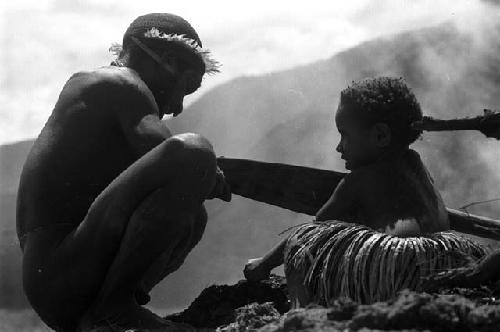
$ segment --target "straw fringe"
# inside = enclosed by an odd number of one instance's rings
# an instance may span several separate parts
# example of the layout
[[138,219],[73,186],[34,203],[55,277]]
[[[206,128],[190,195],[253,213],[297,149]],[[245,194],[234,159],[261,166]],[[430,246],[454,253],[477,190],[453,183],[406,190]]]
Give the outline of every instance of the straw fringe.
[[433,273],[466,265],[483,257],[486,253],[485,248],[464,237],[452,232],[441,232],[419,237],[401,238],[375,231],[365,226],[342,222],[330,222],[326,223],[309,223],[300,226],[289,236],[285,251],[285,274],[298,273],[303,276],[304,284],[315,302],[329,306],[336,297],[347,297],[362,303],[371,303],[389,299],[402,289],[408,288],[414,290],[420,288],[423,278]]

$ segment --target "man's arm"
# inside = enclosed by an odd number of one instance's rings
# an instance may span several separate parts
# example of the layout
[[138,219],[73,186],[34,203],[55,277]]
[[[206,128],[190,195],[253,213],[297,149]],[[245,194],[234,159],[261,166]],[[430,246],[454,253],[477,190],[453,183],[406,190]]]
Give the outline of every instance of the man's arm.
[[355,207],[355,194],[356,190],[354,187],[354,182],[352,179],[352,174],[350,174],[340,181],[329,200],[320,208],[316,215],[316,221],[339,220],[353,222],[353,214]]
[[171,132],[159,118],[157,114],[130,114],[134,110],[126,110],[118,117],[121,126],[126,137],[129,142],[138,155],[141,156],[145,154],[161,143],[165,140],[172,136]]
[[152,94],[144,82],[130,74],[124,73],[119,78],[119,84],[112,89],[113,97],[109,99],[113,100],[112,106],[113,114],[117,119],[122,130],[129,143],[140,157],[161,143],[166,139],[172,136],[170,131],[161,120],[159,116],[159,111]]

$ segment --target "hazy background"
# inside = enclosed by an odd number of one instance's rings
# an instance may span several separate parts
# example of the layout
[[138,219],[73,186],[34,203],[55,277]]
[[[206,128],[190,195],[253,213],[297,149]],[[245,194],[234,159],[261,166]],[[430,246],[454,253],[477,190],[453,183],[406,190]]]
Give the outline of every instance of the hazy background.
[[3,9],[0,18],[1,61],[3,65],[0,69],[1,86],[0,97],[0,143],[35,137],[48,116],[64,83],[73,72],[108,64],[112,58],[107,50],[112,42],[121,42],[123,33],[133,19],[139,15],[151,12],[172,12],[182,16],[192,23],[202,39],[204,46],[212,50],[215,57],[223,63],[223,72],[219,75],[206,79],[204,87],[195,94],[197,98],[216,84],[238,76],[267,73],[327,58],[339,51],[375,37],[435,24],[450,19],[462,19],[478,9],[474,1],[367,1],[198,1],[190,0],[176,1],[154,0],[149,1],[85,0],[17,0],[1,2]]
[[[22,294],[20,280],[20,253],[14,229],[15,198],[20,170],[31,145],[47,118],[65,81],[75,71],[106,65],[112,59],[107,50],[111,42],[120,41],[124,30],[136,16],[150,12],[172,12],[187,18],[197,30],[204,44],[223,65],[221,75],[206,78],[201,89],[187,99],[187,108],[179,118],[167,120],[175,132],[195,131],[209,137],[220,155],[343,170],[343,164],[334,149],[339,139],[332,120],[340,91],[353,80],[379,75],[404,76],[414,90],[426,114],[446,118],[479,114],[483,108],[500,108],[500,12],[494,1],[345,1],[325,6],[327,2],[255,1],[245,3],[212,1],[202,5],[194,1],[173,2],[161,1],[136,2],[116,1],[60,1],[17,2],[3,7],[0,24],[1,42],[0,139],[0,177],[0,308],[23,308],[28,305]],[[204,237],[180,269],[154,289],[152,305],[161,313],[184,307],[205,287],[213,283],[232,283],[242,278],[241,271],[247,258],[261,255],[279,240],[278,233],[285,228],[306,220],[305,216],[236,197],[230,204],[213,201],[208,204],[210,220]],[[458,209],[466,203],[500,197],[500,143],[472,132],[426,134],[414,145],[433,175],[447,205]],[[471,212],[500,218],[500,203],[492,203],[470,208]]]

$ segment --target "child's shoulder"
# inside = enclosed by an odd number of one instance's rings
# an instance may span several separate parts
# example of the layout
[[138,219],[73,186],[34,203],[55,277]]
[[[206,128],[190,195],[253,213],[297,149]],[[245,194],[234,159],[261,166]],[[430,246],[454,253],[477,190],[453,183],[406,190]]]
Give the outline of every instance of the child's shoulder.
[[382,169],[378,165],[372,164],[373,165],[368,165],[360,167],[354,170],[347,174],[344,178],[345,185],[346,185],[352,188],[362,189],[364,187],[372,185],[375,182],[380,180],[381,173]]
[[404,174],[413,173],[420,173],[427,170],[426,169],[422,162],[418,153],[411,149],[409,149],[396,156],[363,166],[353,171],[346,176],[346,181],[350,184],[354,184],[366,186],[375,183],[384,182],[390,179],[395,180],[393,179]]
[[403,171],[408,170],[413,170],[425,168],[424,164],[423,164],[419,154],[414,150],[410,149],[406,149],[372,164],[362,167],[357,170],[360,174],[387,173],[391,173],[399,170]]

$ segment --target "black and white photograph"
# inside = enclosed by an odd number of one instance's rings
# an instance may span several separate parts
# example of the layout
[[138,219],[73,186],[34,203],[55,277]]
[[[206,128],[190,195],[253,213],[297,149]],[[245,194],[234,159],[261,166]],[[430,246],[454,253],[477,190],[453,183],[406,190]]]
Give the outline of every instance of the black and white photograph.
[[467,0],[237,1],[19,0],[0,3],[0,174],[0,332],[206,331],[229,332],[257,331],[500,331],[500,0]]

